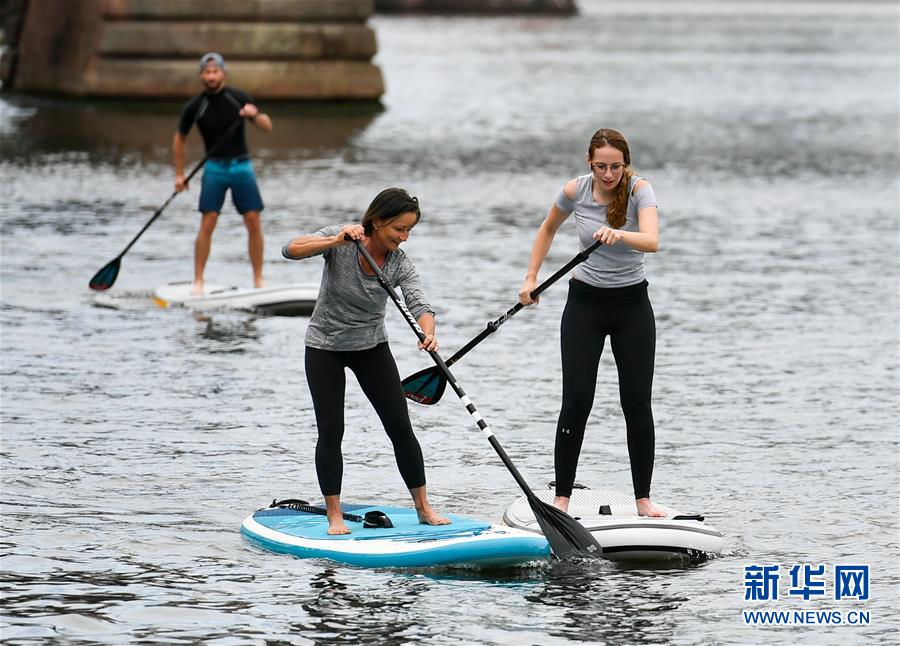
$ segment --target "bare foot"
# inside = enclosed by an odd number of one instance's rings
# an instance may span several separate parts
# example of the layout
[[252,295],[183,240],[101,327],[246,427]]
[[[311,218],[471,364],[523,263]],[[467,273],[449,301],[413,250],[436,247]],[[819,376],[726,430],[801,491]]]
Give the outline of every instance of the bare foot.
[[667,513],[655,505],[651,502],[650,498],[642,498],[636,500],[637,510],[639,516],[656,517],[665,517]]
[[265,287],[265,283],[263,279],[261,278],[257,278],[259,279],[254,279],[254,288],[259,289],[263,288]]
[[556,496],[554,499],[553,506],[562,511],[567,513],[570,500],[569,497]]
[[344,522],[343,513],[340,504],[340,497],[338,493],[334,495],[325,495],[326,509],[326,513],[329,525],[327,532],[328,535],[345,535],[351,533],[349,529]]
[[417,509],[417,512],[419,523],[434,526],[451,524],[451,521],[447,518],[440,516],[430,507],[426,507],[421,509]]
[[342,518],[334,521],[329,520],[329,526],[327,532],[328,535],[343,535],[350,534],[351,532],[344,522]]
[[192,284],[191,295],[198,296],[203,294],[204,284],[202,280],[198,281],[195,280]]

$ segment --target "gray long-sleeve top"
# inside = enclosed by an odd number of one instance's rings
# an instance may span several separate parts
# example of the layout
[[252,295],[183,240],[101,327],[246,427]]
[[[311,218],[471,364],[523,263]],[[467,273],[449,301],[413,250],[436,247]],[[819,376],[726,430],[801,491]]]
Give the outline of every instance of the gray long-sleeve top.
[[[325,262],[319,293],[307,330],[305,343],[308,347],[336,351],[362,350],[371,348],[388,340],[384,323],[387,295],[374,276],[367,275],[362,267],[356,245],[348,244],[324,250],[321,254]],[[395,288],[399,287],[410,311],[416,319],[426,313],[435,314],[426,300],[416,268],[402,250],[389,253],[381,270]],[[331,225],[318,230],[312,236],[333,237],[340,231],[341,226]],[[296,260],[289,253],[286,244],[281,251],[285,258]]]

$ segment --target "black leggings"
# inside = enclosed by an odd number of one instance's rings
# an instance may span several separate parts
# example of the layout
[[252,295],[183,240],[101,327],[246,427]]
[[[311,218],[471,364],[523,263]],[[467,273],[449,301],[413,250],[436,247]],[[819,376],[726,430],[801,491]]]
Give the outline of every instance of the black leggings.
[[354,373],[364,393],[374,407],[393,445],[396,459],[402,478],[409,489],[425,486],[424,465],[422,451],[412,429],[400,377],[388,343],[384,342],[370,349],[358,351],[330,351],[306,347],[305,360],[306,375],[313,401],[318,430],[315,460],[320,489],[324,496],[340,494],[343,470],[341,446],[344,429],[345,368],[349,367]]
[[555,446],[556,495],[568,497],[571,493],[587,421],[594,399],[599,363],[607,334],[610,338],[618,373],[620,400],[626,423],[627,440],[635,498],[649,497],[654,459],[655,438],[651,402],[651,394],[655,355],[655,323],[653,311],[647,295],[647,282],[623,288],[599,289],[572,278],[561,325],[561,339],[563,386],[563,400],[558,422]]

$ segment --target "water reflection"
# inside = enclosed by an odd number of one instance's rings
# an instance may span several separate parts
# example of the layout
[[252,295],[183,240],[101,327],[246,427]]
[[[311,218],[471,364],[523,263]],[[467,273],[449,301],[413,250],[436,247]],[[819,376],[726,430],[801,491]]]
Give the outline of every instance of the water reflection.
[[247,341],[257,343],[260,338],[260,332],[256,325],[256,317],[234,319],[221,317],[217,318],[212,315],[199,312],[192,312],[193,317],[198,323],[203,324],[199,332],[199,339],[212,342],[196,348],[209,353],[242,353],[247,351]]
[[581,641],[609,641],[614,643],[621,640],[657,643],[670,640],[674,637],[673,622],[667,620],[664,614],[677,610],[688,598],[670,591],[666,579],[660,579],[651,571],[631,571],[627,576],[610,570],[608,562],[600,561],[554,563],[548,572],[542,585],[535,586],[535,591],[526,595],[526,599],[535,604],[563,609],[563,618],[548,634]]
[[[40,98],[12,95],[0,99],[0,149],[4,158],[23,159],[38,153],[64,153],[71,155],[86,153],[101,159],[123,160],[136,155],[143,159],[166,163],[170,160],[170,144],[183,103],[170,101],[150,102],[122,101],[82,101]],[[268,136],[248,127],[248,144],[257,158],[279,159],[306,158],[345,147],[371,124],[381,111],[380,106],[367,104],[307,105],[263,105],[275,124],[274,135]],[[199,135],[188,137],[188,159],[202,156]]]
[[420,576],[436,581],[476,581],[488,584],[504,586],[519,584],[538,583],[544,581],[546,575],[551,566],[551,561],[538,561],[518,567],[488,568],[483,569],[462,567],[442,569],[436,569],[406,570],[403,575],[412,576]]
[[298,633],[317,641],[326,635],[331,642],[401,643],[413,637],[418,639],[432,636],[427,627],[416,620],[415,607],[420,603],[420,597],[427,589],[427,582],[414,578],[400,579],[391,577],[389,582],[378,577],[355,578],[352,586],[339,580],[337,570],[328,568],[315,575],[310,583],[310,588],[316,592],[316,596],[302,605],[309,615],[308,621],[295,624]]

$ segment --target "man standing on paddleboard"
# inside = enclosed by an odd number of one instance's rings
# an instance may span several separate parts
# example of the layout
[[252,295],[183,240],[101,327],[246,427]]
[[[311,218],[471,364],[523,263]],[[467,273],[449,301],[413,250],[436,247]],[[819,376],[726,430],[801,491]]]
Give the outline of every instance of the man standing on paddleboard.
[[180,192],[189,188],[184,173],[184,157],[185,139],[195,122],[202,136],[209,159],[205,162],[199,205],[201,224],[195,243],[194,272],[192,294],[203,294],[204,272],[210,251],[212,235],[228,189],[237,210],[243,217],[248,233],[248,247],[253,273],[254,288],[263,288],[262,268],[264,244],[260,215],[264,207],[250,158],[245,136],[244,118],[264,132],[271,132],[273,126],[270,117],[259,110],[249,95],[242,91],[225,85],[226,72],[224,59],[219,53],[209,52],[200,59],[200,76],[204,89],[187,103],[183,109],[172,146],[175,171],[175,191]]

